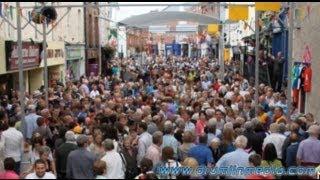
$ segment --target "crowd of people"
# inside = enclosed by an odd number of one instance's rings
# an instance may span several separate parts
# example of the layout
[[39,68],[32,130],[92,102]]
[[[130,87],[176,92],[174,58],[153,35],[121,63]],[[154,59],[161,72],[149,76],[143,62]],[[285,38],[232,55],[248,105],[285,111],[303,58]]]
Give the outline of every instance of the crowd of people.
[[[127,58],[121,60],[116,58],[109,62],[104,76],[96,76],[92,73],[89,77],[83,76],[78,80],[68,81],[64,84],[58,83],[48,90],[48,104],[46,103],[43,88],[27,95],[25,100],[26,116],[22,119],[18,92],[14,91],[10,94],[1,97],[0,124],[1,135],[0,139],[1,179],[20,178],[31,179],[35,178],[100,179],[139,179],[220,178],[279,178],[271,174],[267,175],[253,174],[249,176],[212,176],[208,174],[199,174],[195,171],[190,174],[164,174],[160,172],[161,167],[190,167],[194,169],[201,166],[212,167],[226,167],[234,165],[244,167],[274,167],[311,166],[317,168],[320,164],[320,134],[319,123],[310,113],[300,114],[295,110],[288,109],[286,93],[275,91],[262,83],[257,90],[241,75],[236,62],[225,67],[226,73],[221,76],[216,59],[177,57],[172,56],[168,58],[159,57],[149,58],[143,65],[133,59]],[[256,91],[259,95],[258,103],[253,100]]]

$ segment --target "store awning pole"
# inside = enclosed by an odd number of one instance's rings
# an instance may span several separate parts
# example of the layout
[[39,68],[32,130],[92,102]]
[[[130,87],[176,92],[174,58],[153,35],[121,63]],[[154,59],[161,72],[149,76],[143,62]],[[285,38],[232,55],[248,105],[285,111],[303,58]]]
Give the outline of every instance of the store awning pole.
[[293,47],[293,42],[294,18],[294,2],[289,2],[290,4],[289,22],[288,41],[288,60],[287,58],[288,64],[288,74],[287,78],[288,82],[287,88],[287,104],[288,110],[287,114],[288,118],[290,118],[290,114],[292,107],[291,89],[292,85],[291,78],[292,65],[293,57],[292,51]]
[[[21,15],[19,11],[16,11],[17,15],[17,34],[18,52],[19,71],[19,91],[20,95],[19,95],[21,110],[21,131],[23,132],[24,127],[25,123],[25,94],[24,83],[23,66],[22,47],[22,39],[21,30],[22,32],[21,25]],[[20,2],[16,2],[16,8],[19,9],[20,9]]]
[[254,98],[255,102],[255,112],[257,116],[258,105],[260,103],[258,102],[259,96],[259,63],[259,48],[260,44],[259,37],[259,11],[255,11],[255,35],[256,39],[255,48],[255,94]]

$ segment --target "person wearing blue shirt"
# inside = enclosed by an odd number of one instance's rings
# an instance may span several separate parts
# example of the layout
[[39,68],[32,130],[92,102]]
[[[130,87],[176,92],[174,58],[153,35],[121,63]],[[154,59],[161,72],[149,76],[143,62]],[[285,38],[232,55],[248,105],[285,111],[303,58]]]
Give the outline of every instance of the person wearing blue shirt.
[[146,89],[147,95],[151,95],[154,91],[154,89],[153,85],[149,84],[151,85],[148,85]]
[[24,121],[24,126],[22,128],[22,133],[24,137],[24,138],[29,139],[33,138],[32,137],[33,132],[37,127],[38,129],[37,120],[40,116],[36,114],[36,106],[34,105],[29,105],[28,107],[29,113],[25,118],[23,121]]
[[210,149],[207,145],[208,137],[206,134],[203,134],[199,136],[199,144],[194,147],[191,148],[188,153],[188,156],[191,157],[195,158],[198,162],[199,166],[209,166],[209,167],[215,162],[213,158],[212,153]]
[[[216,164],[216,167],[228,167],[232,166],[241,167],[249,167],[249,155],[244,149],[246,148],[248,141],[248,140],[245,136],[241,135],[237,137],[235,141],[235,145],[237,149],[234,151],[226,154],[222,156]],[[225,177],[228,178],[242,179],[246,178],[242,175],[235,175],[234,177],[231,176]]]
[[178,158],[178,156],[177,151],[179,146],[179,142],[177,140],[174,136],[173,133],[174,133],[173,124],[169,121],[167,121],[164,126],[164,132],[165,136],[164,134],[163,139],[162,150],[163,148],[168,146],[173,148],[174,152],[174,157],[177,158]]
[[286,155],[286,166],[289,167],[293,166],[297,166],[296,157],[299,145],[299,135],[295,132],[291,132],[290,137],[291,144],[288,148],[287,146]]

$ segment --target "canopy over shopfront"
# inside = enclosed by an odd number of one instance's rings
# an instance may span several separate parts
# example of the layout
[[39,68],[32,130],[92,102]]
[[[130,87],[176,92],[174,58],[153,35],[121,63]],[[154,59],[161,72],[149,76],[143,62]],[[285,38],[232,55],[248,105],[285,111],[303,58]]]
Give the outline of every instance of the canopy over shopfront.
[[[147,27],[153,25],[163,25],[173,21],[187,21],[196,22],[200,25],[216,24],[220,24],[220,20],[218,18],[196,13],[189,12],[173,11],[163,11],[159,12],[151,12],[144,14],[133,16],[125,19],[118,23],[122,24],[126,26],[143,27]],[[229,21],[224,22],[227,24],[231,23],[235,23],[237,22]]]

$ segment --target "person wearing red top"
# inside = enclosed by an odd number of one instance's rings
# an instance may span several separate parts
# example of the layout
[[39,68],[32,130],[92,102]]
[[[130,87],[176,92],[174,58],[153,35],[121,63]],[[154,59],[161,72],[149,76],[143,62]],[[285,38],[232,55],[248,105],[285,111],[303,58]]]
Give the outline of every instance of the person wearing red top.
[[312,82],[311,84],[312,78],[312,70],[310,66],[306,66],[308,67],[305,67],[302,73],[302,78],[304,86],[303,89],[306,92],[310,92],[311,90],[311,86]]
[[218,91],[221,85],[219,81],[216,79],[212,86],[212,88],[216,91]]
[[205,129],[207,122],[206,118],[206,114],[205,111],[200,111],[199,115],[199,119],[197,120],[196,127],[196,135],[199,136],[204,133],[205,133],[204,129]]
[[14,172],[15,162],[13,158],[9,157],[4,160],[4,167],[5,171],[1,173],[0,174],[0,179],[19,179],[19,176]]

